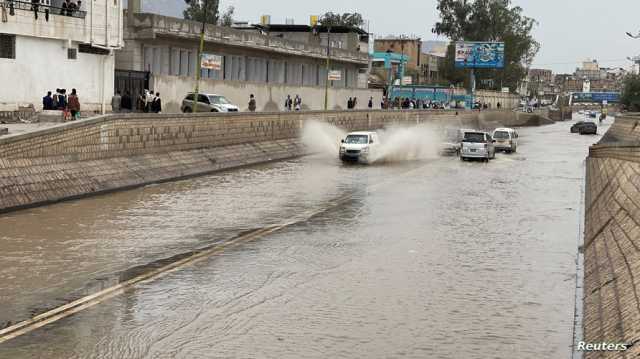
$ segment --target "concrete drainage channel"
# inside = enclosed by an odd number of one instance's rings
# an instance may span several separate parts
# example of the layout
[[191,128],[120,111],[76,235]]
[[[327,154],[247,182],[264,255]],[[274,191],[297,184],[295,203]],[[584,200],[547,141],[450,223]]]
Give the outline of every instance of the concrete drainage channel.
[[[279,224],[246,231],[226,240],[191,251],[179,254],[144,265],[128,269],[120,274],[118,283],[37,315],[29,319],[17,323],[0,330],[0,343],[16,338],[95,306],[110,299],[123,294],[128,290],[140,284],[147,283],[160,279],[171,273],[178,271],[184,268],[223,253],[223,252],[263,238],[269,235],[292,226],[305,223],[315,217],[346,204],[353,199],[352,194],[347,194],[329,201],[320,209],[306,211]],[[394,182],[391,178],[369,186],[369,191],[375,191],[379,188]],[[407,176],[421,168],[407,170],[402,176]]]

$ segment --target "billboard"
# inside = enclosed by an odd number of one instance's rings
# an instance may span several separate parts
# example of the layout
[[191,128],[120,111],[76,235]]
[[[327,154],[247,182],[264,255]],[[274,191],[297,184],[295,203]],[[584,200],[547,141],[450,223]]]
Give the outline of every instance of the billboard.
[[455,68],[504,68],[504,54],[505,46],[503,42],[456,42],[455,59]]
[[204,53],[202,54],[201,63],[201,68],[203,69],[218,70],[218,71],[222,69],[222,56],[218,55]]
[[614,92],[584,92],[582,93],[572,93],[572,103],[607,103],[620,103],[620,93]]

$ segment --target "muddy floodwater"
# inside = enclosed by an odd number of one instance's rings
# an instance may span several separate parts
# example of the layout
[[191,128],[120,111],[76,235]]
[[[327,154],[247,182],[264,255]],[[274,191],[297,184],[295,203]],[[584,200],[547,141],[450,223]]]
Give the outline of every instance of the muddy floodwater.
[[[290,221],[305,212],[316,213],[313,217],[131,289],[122,294],[69,317],[0,344],[0,358],[565,358],[571,357],[577,248],[580,225],[580,203],[587,150],[599,137],[569,134],[570,122],[521,130],[518,154],[499,154],[491,163],[465,162],[449,157],[365,166],[343,165],[333,156],[314,156],[12,213],[0,216],[0,326],[5,326],[115,284],[132,272],[166,258],[223,241],[245,231]],[[334,199],[347,198],[336,206]]]

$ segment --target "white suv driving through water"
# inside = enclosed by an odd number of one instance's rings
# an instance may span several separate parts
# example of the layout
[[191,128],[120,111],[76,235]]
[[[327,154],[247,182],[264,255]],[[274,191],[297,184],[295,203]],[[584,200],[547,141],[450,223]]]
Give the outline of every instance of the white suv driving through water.
[[345,162],[354,162],[369,163],[374,159],[379,143],[379,139],[376,132],[364,131],[352,132],[347,135],[346,138],[341,141],[339,152],[339,158]]
[[495,150],[493,138],[488,133],[479,131],[470,131],[464,133],[464,137],[462,141],[460,156],[461,160],[472,159],[481,159],[488,162],[491,159],[495,158]]
[[505,151],[509,153],[513,153],[517,151],[518,139],[518,134],[516,130],[509,128],[496,128],[493,133],[493,138],[495,141],[495,149],[498,151]]

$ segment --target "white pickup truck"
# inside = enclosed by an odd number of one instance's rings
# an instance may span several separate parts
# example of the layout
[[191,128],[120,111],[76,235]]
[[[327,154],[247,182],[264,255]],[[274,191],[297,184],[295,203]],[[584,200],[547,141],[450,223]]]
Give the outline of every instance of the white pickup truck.
[[376,157],[376,152],[380,143],[377,133],[370,131],[360,131],[358,132],[352,132],[347,135],[346,138],[341,141],[339,152],[339,158],[345,162],[350,162],[371,163]]

